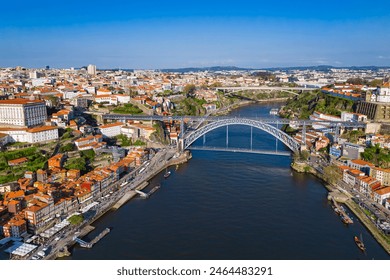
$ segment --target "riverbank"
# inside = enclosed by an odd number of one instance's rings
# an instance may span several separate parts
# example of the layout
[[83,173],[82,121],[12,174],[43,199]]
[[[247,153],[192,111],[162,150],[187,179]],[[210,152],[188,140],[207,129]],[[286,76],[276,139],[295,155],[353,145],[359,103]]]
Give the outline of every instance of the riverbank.
[[390,256],[390,238],[387,236],[379,229],[375,226],[374,221],[367,217],[363,210],[352,200],[352,196],[344,190],[340,189],[337,187],[330,184],[325,180],[324,176],[312,167],[305,162],[301,162],[293,161],[291,164],[291,168],[295,171],[301,173],[308,173],[313,175],[322,180],[324,186],[328,191],[328,199],[332,198],[339,202],[344,203],[354,214],[359,220],[367,229],[376,240]]
[[[118,209],[125,204],[135,197],[137,193],[133,190],[129,190],[118,200],[113,203],[103,211],[99,212],[97,215],[92,218],[80,229],[79,228],[81,238],[91,232],[94,228],[91,224],[98,221],[99,219],[110,211]],[[156,169],[152,172],[143,180],[134,186],[133,185],[133,189],[140,190],[144,189],[148,185],[148,181],[167,168],[171,166],[176,166],[188,162],[192,157],[191,151],[186,151],[178,156],[174,156],[171,158],[165,161],[163,165]],[[68,248],[70,248],[75,245],[75,241],[72,239],[71,241],[63,245],[60,249],[49,256],[45,259],[55,259],[60,258],[65,256],[69,256]]]
[[233,110],[243,107],[253,104],[261,103],[276,102],[284,102],[288,100],[288,97],[285,97],[281,98],[274,98],[259,100],[252,100],[242,101],[238,103],[236,103],[224,108],[223,110],[218,111],[211,115],[215,115],[219,116],[222,115],[226,115],[232,111]]

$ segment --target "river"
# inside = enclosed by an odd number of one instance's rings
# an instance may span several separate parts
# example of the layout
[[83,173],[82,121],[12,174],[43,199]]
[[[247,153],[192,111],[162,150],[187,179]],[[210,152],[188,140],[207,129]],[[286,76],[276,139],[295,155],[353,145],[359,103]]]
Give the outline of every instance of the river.
[[[193,158],[176,170],[172,167],[172,175],[164,180],[162,172],[150,182],[150,188],[160,183],[162,188],[147,200],[135,198],[114,212],[109,212],[94,224],[96,230],[83,239],[91,239],[106,227],[111,227],[112,231],[91,249],[85,249],[76,245],[72,250],[71,259],[114,259],[118,260],[147,259],[277,259],[288,260],[296,259],[305,260],[348,259],[389,259],[388,255],[358,220],[348,210],[355,223],[346,227],[334,212],[327,200],[327,192],[321,181],[311,175],[294,173],[290,168],[291,157],[267,155],[205,151],[193,151]],[[250,148],[250,127],[229,126],[229,147]],[[270,117],[269,110],[281,105],[269,103],[252,105],[234,110],[230,115]],[[272,136],[253,128],[253,148],[275,150],[275,140]],[[206,135],[206,146],[226,146],[226,128],[221,128]],[[353,236],[362,234],[367,250],[363,254],[355,245]],[[288,149],[279,141],[278,150]],[[203,145],[203,139],[199,139],[194,145]]]

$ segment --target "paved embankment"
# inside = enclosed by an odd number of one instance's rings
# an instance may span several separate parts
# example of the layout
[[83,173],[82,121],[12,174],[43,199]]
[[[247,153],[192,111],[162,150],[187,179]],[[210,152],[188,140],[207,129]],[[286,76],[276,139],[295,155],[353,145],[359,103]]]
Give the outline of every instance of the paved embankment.
[[[118,201],[115,204],[112,208],[113,210],[117,210],[118,209],[128,201],[133,198],[133,197],[137,195],[136,191],[130,190]],[[140,190],[144,189],[149,183],[144,181],[144,182],[139,185],[140,186],[135,187],[135,189]]]
[[349,200],[345,202],[345,204],[358,218],[370,232],[380,245],[385,249],[388,254],[390,254],[390,242],[389,238],[382,233],[374,224],[372,220],[366,216],[366,215],[363,211],[356,203],[351,200]]

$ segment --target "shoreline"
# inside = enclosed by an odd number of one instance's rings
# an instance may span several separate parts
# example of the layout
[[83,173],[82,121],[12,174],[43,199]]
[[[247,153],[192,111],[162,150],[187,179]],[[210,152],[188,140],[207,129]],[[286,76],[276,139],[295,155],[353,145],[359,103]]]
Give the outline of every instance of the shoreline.
[[289,97],[284,97],[280,98],[276,98],[257,100],[249,100],[240,102],[229,106],[220,111],[218,111],[210,115],[217,115],[217,116],[221,115],[225,115],[231,112],[232,110],[244,107],[252,104],[263,103],[272,102],[277,103],[281,103],[287,101]]
[[[372,220],[367,217],[363,211],[351,198],[350,194],[346,195],[344,190],[340,190],[339,188],[331,186],[317,171],[306,163],[298,163],[293,160],[291,164],[291,169],[299,173],[304,173],[311,174],[322,181],[323,186],[325,187],[328,192],[328,200],[330,197],[334,197],[338,194],[344,195],[344,197],[348,197],[345,200],[341,198],[340,202],[346,205],[350,211],[354,214],[368,231],[374,238],[383,249],[390,255],[390,245],[389,238],[382,232],[376,227]],[[300,167],[296,166],[300,164]]]
[[[145,188],[149,185],[149,181],[155,177],[161,172],[165,169],[173,166],[183,164],[189,161],[192,157],[191,151],[187,150],[182,153],[179,157],[172,159],[168,161],[160,168],[151,173],[146,179],[135,186],[133,190],[128,191],[125,193],[129,195],[126,200],[122,201],[120,200],[126,196],[126,195],[117,201],[116,201],[109,207],[104,211],[103,211],[89,221],[83,227],[78,229],[83,233],[79,235],[81,239],[90,233],[96,228],[91,225],[96,222],[105,215],[110,212],[118,210],[121,207],[132,200],[137,194],[133,191],[135,190],[141,190]],[[48,257],[47,259],[56,260],[62,258],[61,253],[61,249],[53,255]],[[71,250],[72,247],[76,245],[76,241],[72,241],[63,247],[67,251]],[[67,256],[71,256],[71,252],[70,254]]]

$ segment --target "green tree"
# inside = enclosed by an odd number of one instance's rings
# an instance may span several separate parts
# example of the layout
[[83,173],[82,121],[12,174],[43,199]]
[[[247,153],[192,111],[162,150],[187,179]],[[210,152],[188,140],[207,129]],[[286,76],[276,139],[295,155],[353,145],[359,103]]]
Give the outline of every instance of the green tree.
[[323,172],[324,180],[329,183],[334,185],[335,184],[340,180],[341,180],[342,177],[337,166],[333,165],[329,165],[329,166],[324,167]]
[[74,145],[73,143],[69,143],[65,145],[60,147],[59,151],[62,153],[67,152],[73,151],[74,149]]
[[86,150],[80,151],[80,156],[84,158],[92,161],[92,159],[93,161],[95,157],[95,153],[93,149],[90,149]]
[[65,164],[65,168],[69,170],[71,169],[75,169],[79,170],[83,172],[87,170],[86,162],[84,157],[80,157],[82,158],[72,158],[68,160],[66,166]]
[[197,87],[193,84],[188,84],[184,87],[183,92],[186,94],[191,95],[195,92],[196,88]]

